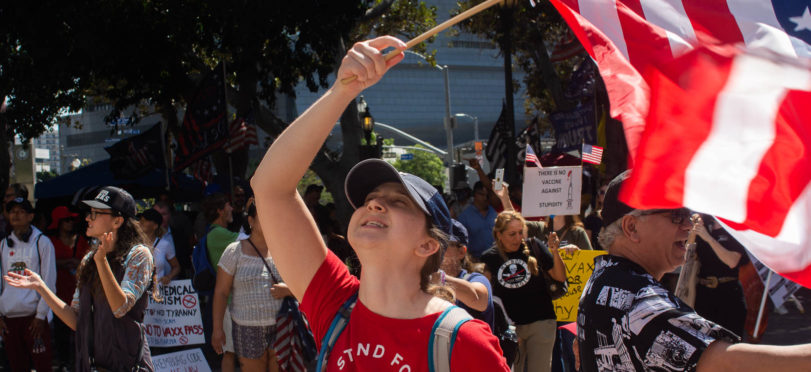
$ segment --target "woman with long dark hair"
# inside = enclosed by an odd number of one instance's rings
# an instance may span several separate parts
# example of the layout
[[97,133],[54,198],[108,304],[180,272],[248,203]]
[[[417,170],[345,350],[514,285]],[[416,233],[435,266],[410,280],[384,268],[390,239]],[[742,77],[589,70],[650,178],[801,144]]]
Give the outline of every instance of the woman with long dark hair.
[[37,274],[27,270],[23,276],[11,272],[3,278],[12,286],[36,290],[46,301],[55,314],[72,329],[76,331],[75,361],[76,371],[82,372],[99,370],[122,371],[154,371],[143,325],[144,311],[147,305],[147,299],[144,295],[153,277],[153,260],[144,234],[135,219],[135,203],[131,195],[123,189],[108,186],[100,189],[92,200],[82,201],[89,207],[87,235],[98,240],[82,261],[78,269],[78,283],[70,305],[61,300],[45,286]]
[[[457,316],[439,317],[461,311],[447,300],[437,296],[452,293],[431,284],[431,276],[438,271],[447,245],[451,222],[449,212],[439,192],[431,185],[415,175],[399,172],[389,164],[379,159],[368,159],[357,164],[347,174],[344,187],[348,201],[355,209],[349,222],[347,237],[361,264],[360,280],[351,275],[344,264],[326,247],[314,220],[296,187],[337,121],[361,91],[377,83],[389,68],[404,58],[401,52],[387,62],[380,51],[387,48],[405,49],[405,43],[390,36],[384,36],[355,44],[344,58],[337,74],[337,82],[278,137],[266,154],[252,179],[259,221],[264,232],[269,250],[280,272],[294,295],[301,300],[301,309],[307,316],[317,341],[322,341],[321,366],[328,371],[428,371],[431,363],[449,366],[455,371],[509,371],[496,340],[486,323],[473,319],[457,325],[452,353],[446,349],[429,353],[429,345],[441,347],[449,344],[432,343],[432,327]],[[349,78],[356,80],[345,83],[339,81]],[[332,327],[333,322],[345,327]]]

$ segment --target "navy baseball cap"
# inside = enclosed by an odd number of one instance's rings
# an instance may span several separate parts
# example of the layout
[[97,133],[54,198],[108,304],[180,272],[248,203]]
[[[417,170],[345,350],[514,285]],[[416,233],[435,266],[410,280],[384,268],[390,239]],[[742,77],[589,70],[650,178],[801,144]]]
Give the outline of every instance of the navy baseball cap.
[[608,226],[612,223],[618,220],[635,209],[619,200],[618,198],[623,182],[630,178],[631,170],[629,169],[618,175],[608,184],[604,198],[603,208],[601,213],[603,220],[603,225]]
[[462,223],[455,219],[452,219],[451,233],[450,237],[450,241],[466,246],[468,243],[468,232],[466,227]]
[[34,209],[30,201],[22,197],[16,197],[7,203],[5,207],[6,213],[10,212],[13,207],[18,206],[22,207],[26,213],[33,213]]
[[141,214],[141,218],[145,220],[150,221],[160,226],[163,222],[163,216],[156,210],[152,208],[146,210]]
[[83,200],[82,203],[93,208],[102,209],[110,209],[118,212],[123,216],[128,218],[135,217],[136,213],[136,205],[132,196],[126,191],[120,188],[112,186],[106,186],[99,189],[92,200]]
[[382,183],[393,182],[400,183],[405,187],[412,199],[424,212],[430,216],[434,225],[442,231],[450,235],[451,231],[451,219],[449,211],[441,194],[431,184],[412,174],[397,171],[391,164],[379,159],[368,159],[358,163],[349,171],[345,180],[345,191],[348,201],[354,209],[364,205],[366,196]]

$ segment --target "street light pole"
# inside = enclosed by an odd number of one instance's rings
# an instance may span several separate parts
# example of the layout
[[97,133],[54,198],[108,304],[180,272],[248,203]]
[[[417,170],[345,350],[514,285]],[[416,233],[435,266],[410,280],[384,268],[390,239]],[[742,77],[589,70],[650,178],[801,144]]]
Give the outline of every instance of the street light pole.
[[454,163],[454,152],[453,137],[454,121],[451,115],[450,101],[449,74],[447,64],[441,68],[444,76],[445,92],[445,121],[447,144],[448,150],[447,157],[448,167],[451,168]]
[[[452,187],[452,173],[450,170],[453,166],[454,162],[454,153],[453,136],[454,120],[451,115],[450,98],[449,75],[449,69],[447,65],[442,66],[438,65],[435,65],[436,68],[443,72],[445,93],[445,116],[443,119],[443,123],[446,131],[447,147],[446,161],[449,171],[448,176],[449,187]],[[409,50],[405,50],[404,53],[412,54],[426,61],[428,61],[426,57],[418,53]]]

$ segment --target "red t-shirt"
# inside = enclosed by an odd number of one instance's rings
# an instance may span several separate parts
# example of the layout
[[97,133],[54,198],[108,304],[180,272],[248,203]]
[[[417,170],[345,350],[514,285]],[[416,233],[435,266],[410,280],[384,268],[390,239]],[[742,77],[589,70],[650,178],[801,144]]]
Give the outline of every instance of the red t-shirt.
[[[83,236],[79,235],[76,240],[75,247],[65,245],[58,236],[49,236],[54,246],[55,259],[58,260],[74,258],[81,260],[87,253],[89,249],[89,245],[87,241]],[[76,278],[75,273],[65,269],[57,268],[57,278],[56,282],[57,296],[62,300],[69,304],[73,297],[76,285]]]
[[[328,371],[428,371],[428,346],[431,330],[440,313],[414,319],[393,319],[376,314],[367,308],[359,299],[347,325],[331,350],[326,366]],[[337,312],[350,296],[358,291],[360,281],[349,273],[345,266],[333,253],[329,252],[327,257],[316,273],[306,291],[300,307],[307,316],[319,349],[321,341],[331,324]],[[463,324],[459,329],[453,348],[450,365],[453,371],[509,371],[498,342],[486,323],[474,319]]]

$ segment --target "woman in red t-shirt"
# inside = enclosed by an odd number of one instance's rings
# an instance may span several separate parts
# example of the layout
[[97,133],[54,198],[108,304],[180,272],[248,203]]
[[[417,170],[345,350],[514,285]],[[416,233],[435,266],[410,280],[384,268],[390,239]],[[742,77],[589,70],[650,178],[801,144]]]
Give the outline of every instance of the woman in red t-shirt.
[[[452,303],[437,297],[430,277],[439,269],[450,228],[450,215],[441,195],[430,184],[412,174],[398,173],[390,164],[378,159],[364,160],[347,173],[344,187],[348,202],[356,209],[349,220],[347,238],[361,262],[361,279],[351,276],[344,264],[326,248],[314,220],[295,187],[321,149],[334,124],[359,93],[378,82],[389,69],[404,58],[403,52],[386,62],[380,51],[386,48],[406,49],[405,43],[388,35],[368,41],[356,43],[343,59],[334,85],[280,135],[268,151],[252,179],[259,219],[272,255],[283,278],[295,296],[302,300],[301,308],[308,318],[317,342],[321,341],[340,307],[355,293],[359,296],[345,329],[341,332],[325,362],[327,371],[429,371],[428,345],[434,323]],[[472,319],[459,327],[450,357],[450,367],[456,371],[509,371],[495,337],[484,322]],[[353,76],[353,82],[340,82]]]
[[[89,244],[86,238],[77,232],[78,214],[70,211],[66,206],[58,206],[51,213],[51,223],[48,228],[50,238],[54,247],[57,271],[56,294],[63,301],[70,304],[76,287],[76,270],[82,258],[89,251]],[[71,357],[72,353],[70,345],[74,338],[72,330],[57,317],[54,317],[54,325],[55,345],[61,365],[66,366],[72,365]]]

